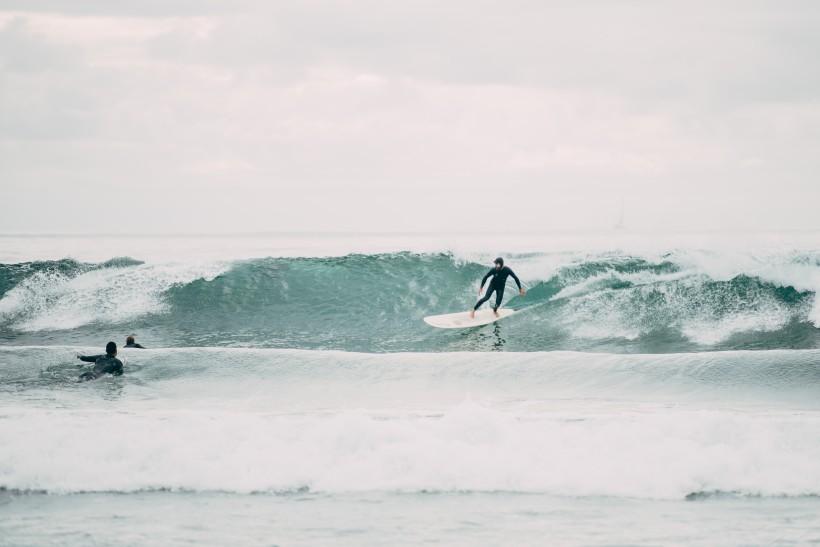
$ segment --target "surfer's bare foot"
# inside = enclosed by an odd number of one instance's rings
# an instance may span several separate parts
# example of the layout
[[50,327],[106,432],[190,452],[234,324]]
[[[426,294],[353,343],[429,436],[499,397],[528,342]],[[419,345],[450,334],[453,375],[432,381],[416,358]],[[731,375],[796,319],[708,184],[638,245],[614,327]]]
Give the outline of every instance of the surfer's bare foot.
[[475,315],[475,311],[476,310],[472,309],[470,311],[470,318],[473,319],[474,319]]

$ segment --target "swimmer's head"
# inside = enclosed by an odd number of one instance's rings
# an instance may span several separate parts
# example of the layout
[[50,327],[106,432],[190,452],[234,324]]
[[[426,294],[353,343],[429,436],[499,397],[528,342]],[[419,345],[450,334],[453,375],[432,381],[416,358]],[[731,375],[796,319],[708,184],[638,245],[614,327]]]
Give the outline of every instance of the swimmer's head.
[[112,341],[107,343],[106,348],[106,353],[110,355],[115,355],[117,352],[117,346],[115,342]]
[[133,344],[135,343],[135,337],[132,335],[126,337],[126,345]]
[[504,264],[504,262],[503,258],[499,257],[494,260],[496,267],[497,268],[503,268]]

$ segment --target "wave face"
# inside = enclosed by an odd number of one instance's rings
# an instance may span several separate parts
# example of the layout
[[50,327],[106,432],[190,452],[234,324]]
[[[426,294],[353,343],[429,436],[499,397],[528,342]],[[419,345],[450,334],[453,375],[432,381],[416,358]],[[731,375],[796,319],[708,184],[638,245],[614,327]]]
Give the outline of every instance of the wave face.
[[686,251],[650,257],[597,253],[530,253],[509,256],[508,261],[528,288],[527,297],[520,297],[509,279],[504,304],[522,312],[485,328],[454,332],[433,330],[422,321],[423,316],[469,309],[477,299],[477,285],[487,268],[482,259],[450,253],[398,253],[320,258],[272,258],[178,264],[149,264],[127,257],[94,264],[65,260],[0,265],[0,343],[25,344],[66,343],[99,345],[101,331],[118,342],[132,332],[147,346],[212,346],[326,349],[374,352],[419,351],[481,351],[505,349],[516,351],[576,350],[627,353],[657,353],[739,349],[820,348],[820,303],[820,255],[812,253],[784,253],[763,258],[757,256]]

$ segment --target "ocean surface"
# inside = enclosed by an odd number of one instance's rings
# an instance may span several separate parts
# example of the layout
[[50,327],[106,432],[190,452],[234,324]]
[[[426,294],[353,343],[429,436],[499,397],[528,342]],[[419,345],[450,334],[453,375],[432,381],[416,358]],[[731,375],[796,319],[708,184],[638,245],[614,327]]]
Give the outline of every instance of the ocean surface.
[[[0,236],[0,545],[86,544],[401,545],[799,545],[820,544],[820,236],[818,232],[653,234],[613,231],[608,233],[477,235],[280,234],[228,236]],[[497,323],[474,329],[440,330],[423,323],[423,316],[467,310],[476,302],[478,284],[496,256],[503,256],[525,285],[522,297],[510,278],[503,303],[518,313]],[[125,375],[78,383],[87,366],[74,355],[103,353],[108,340],[122,346],[128,334],[149,349],[120,349]]]

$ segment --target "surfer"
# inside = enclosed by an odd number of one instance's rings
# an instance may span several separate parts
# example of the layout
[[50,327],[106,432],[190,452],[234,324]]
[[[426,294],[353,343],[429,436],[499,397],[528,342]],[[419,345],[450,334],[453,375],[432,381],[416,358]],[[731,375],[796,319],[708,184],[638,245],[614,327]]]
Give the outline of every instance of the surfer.
[[96,379],[104,374],[121,375],[123,372],[123,364],[121,360],[116,357],[117,353],[117,347],[116,343],[112,341],[107,343],[105,350],[107,354],[103,355],[85,356],[78,353],[76,357],[82,361],[95,363],[92,370],[80,375],[80,380],[89,380]]
[[146,349],[146,348],[138,343],[136,343],[135,338],[133,335],[129,335],[126,339],[126,344],[123,348],[133,348]]
[[481,281],[478,294],[480,295],[488,278],[492,277],[485,296],[479,300],[470,312],[470,317],[474,319],[476,310],[485,302],[489,300],[494,291],[496,294],[496,302],[492,309],[497,318],[499,315],[497,310],[501,303],[503,296],[507,278],[511,276],[515,281],[522,296],[526,294],[522,287],[519,279],[510,267],[504,265],[504,259],[500,257],[495,259],[493,268],[491,268]]

